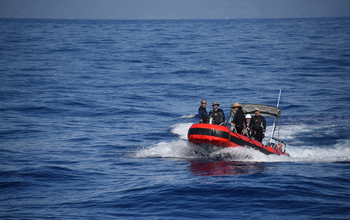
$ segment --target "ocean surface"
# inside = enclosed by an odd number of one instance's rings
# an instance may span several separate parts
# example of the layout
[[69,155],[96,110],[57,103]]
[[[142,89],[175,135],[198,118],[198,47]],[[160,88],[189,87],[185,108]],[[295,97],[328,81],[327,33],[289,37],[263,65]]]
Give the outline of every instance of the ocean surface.
[[[97,20],[0,20],[0,219],[350,219],[350,18],[329,18],[323,19],[202,20],[133,20],[129,21]],[[282,93],[279,106],[282,110],[278,137],[287,143],[287,151],[291,157],[271,155],[267,156],[251,149],[240,148],[219,151],[207,157],[197,155],[187,139],[187,131],[192,124],[198,122],[197,114],[201,99],[206,99],[209,104],[207,110],[211,110],[211,103],[217,101],[228,117],[232,103],[254,103],[276,106],[280,89]],[[271,134],[273,119],[267,118],[267,137]]]

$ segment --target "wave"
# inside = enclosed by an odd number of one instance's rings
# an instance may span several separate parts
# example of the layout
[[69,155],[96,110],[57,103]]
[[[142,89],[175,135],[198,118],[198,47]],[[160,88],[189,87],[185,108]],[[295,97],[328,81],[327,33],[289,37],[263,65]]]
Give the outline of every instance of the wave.
[[185,115],[179,118],[183,119],[191,119],[196,117],[198,115]]
[[350,149],[348,146],[350,145],[350,141],[346,139],[346,141],[339,142],[339,143],[331,147],[325,148],[321,147],[309,146],[289,146],[288,153],[290,153],[291,157],[288,161],[303,162],[350,162]]
[[[295,135],[301,131],[310,131],[312,130],[305,125],[295,125],[283,127],[280,130],[280,137],[287,142],[287,153],[289,153],[291,157],[280,156],[276,155],[266,155],[253,149],[245,148],[228,148],[219,150],[214,152],[209,155],[205,156],[198,154],[198,146],[188,142],[187,133],[192,123],[181,123],[171,126],[171,133],[175,134],[178,138],[169,142],[160,142],[148,147],[144,147],[138,150],[133,157],[141,158],[154,157],[170,158],[199,159],[207,159],[225,161],[267,162],[346,162],[350,161],[350,140],[338,140],[336,145],[330,146],[309,146],[301,141],[295,140]],[[271,135],[272,126],[267,128],[266,137]],[[292,144],[288,145],[288,140],[292,142]]]

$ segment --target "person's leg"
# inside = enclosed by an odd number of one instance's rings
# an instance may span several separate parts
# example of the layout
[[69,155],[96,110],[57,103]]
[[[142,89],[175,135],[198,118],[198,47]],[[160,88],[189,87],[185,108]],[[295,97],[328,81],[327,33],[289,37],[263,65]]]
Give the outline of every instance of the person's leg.
[[243,129],[244,128],[239,127],[236,127],[237,133],[242,134],[244,133],[242,133]]
[[263,132],[261,131],[256,132],[257,134],[257,140],[260,142],[262,142],[263,136]]

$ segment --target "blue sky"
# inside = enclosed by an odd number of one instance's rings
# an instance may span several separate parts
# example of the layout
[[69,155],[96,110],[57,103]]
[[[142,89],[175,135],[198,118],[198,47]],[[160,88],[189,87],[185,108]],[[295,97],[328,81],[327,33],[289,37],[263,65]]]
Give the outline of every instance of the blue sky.
[[279,18],[322,17],[350,17],[350,0],[0,0],[0,17],[5,18],[39,18],[62,19],[222,19],[253,18]]

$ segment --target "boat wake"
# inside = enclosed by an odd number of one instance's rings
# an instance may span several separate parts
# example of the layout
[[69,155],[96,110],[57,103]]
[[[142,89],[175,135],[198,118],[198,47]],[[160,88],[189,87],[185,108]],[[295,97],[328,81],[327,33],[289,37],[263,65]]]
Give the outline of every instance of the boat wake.
[[[209,154],[204,153],[200,151],[198,146],[188,142],[187,135],[188,129],[191,127],[192,123],[180,123],[170,127],[171,133],[179,137],[178,138],[169,142],[163,142],[157,143],[151,146],[140,148],[132,157],[141,158],[157,157],[166,158],[199,159],[206,159],[218,161],[233,161],[256,162],[346,162],[350,161],[350,139],[340,139],[334,146],[308,146],[301,141],[297,141],[298,132],[302,131],[304,132],[308,131],[307,127],[303,125],[296,125],[288,126],[285,128],[281,125],[280,136],[287,144],[287,153],[289,153],[291,157],[275,155],[266,155],[253,149],[245,148],[227,148],[218,150]],[[268,132],[273,127],[267,127],[266,139],[272,134]]]

